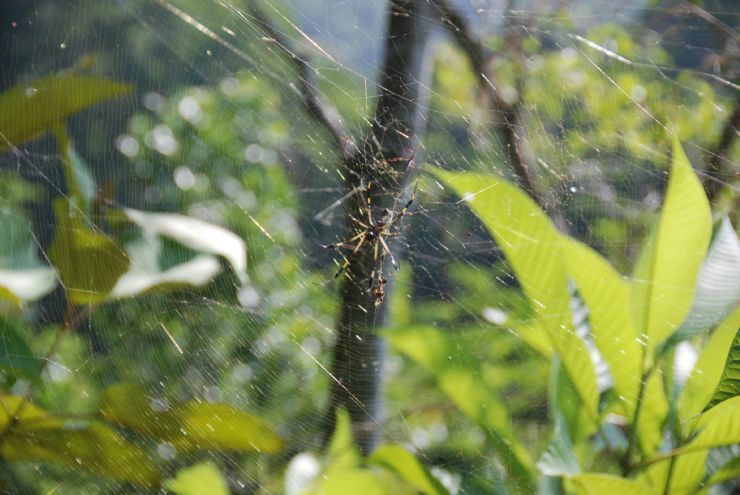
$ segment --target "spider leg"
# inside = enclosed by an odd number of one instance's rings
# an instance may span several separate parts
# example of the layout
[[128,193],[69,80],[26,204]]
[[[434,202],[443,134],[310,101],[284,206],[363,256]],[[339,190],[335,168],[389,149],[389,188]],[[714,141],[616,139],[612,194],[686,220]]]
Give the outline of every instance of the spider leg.
[[366,229],[370,229],[371,227],[363,222],[354,217],[355,216],[350,215],[349,218],[356,223],[362,227]]
[[388,254],[389,257],[393,266],[397,271],[401,269],[400,268],[383,236],[379,236],[378,238],[379,240],[382,244],[384,250],[384,254]]
[[[353,251],[349,255],[344,257],[344,262],[335,275],[335,278],[338,278],[346,269],[350,265],[349,256],[356,254],[359,250],[364,244],[366,240],[366,235],[362,235],[360,239],[354,247]],[[365,232],[360,234],[366,234]],[[349,245],[348,248],[352,248]]]

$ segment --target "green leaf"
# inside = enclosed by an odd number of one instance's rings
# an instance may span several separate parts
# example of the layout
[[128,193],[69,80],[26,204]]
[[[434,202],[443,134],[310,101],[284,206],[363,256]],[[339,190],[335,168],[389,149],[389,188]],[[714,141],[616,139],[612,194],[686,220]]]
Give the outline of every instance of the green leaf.
[[692,440],[685,445],[664,456],[668,457],[682,455],[686,453],[695,452],[712,448],[736,444],[740,444],[740,396],[736,396],[721,403],[704,413],[691,423],[694,431]]
[[415,456],[402,447],[397,445],[384,445],[377,448],[368,459],[368,463],[372,465],[378,465],[394,473],[407,482],[420,492],[426,495],[448,495],[448,492],[441,484]]
[[392,493],[388,488],[374,473],[369,470],[360,468],[355,468],[351,469],[343,469],[331,471],[325,475],[321,482],[315,490],[308,492],[314,495],[388,495]]
[[75,185],[75,189],[79,191],[81,203],[83,211],[87,214],[91,213],[89,209],[95,199],[97,188],[95,181],[91,173],[88,165],[85,161],[77,152],[70,142],[67,147],[67,154],[71,167],[71,171]]
[[0,369],[6,373],[12,375],[19,375],[32,380],[39,380],[40,361],[33,354],[25,341],[7,320],[0,318]]
[[336,416],[335,427],[327,450],[326,459],[326,463],[330,469],[343,469],[359,467],[361,464],[361,457],[353,439],[350,416],[346,409],[341,408],[336,411]]
[[450,336],[433,327],[420,326],[396,329],[383,333],[393,348],[403,353],[433,374],[440,388],[464,414],[481,427],[499,454],[501,460],[507,467],[514,478],[524,486],[531,482],[532,474],[532,465],[528,455],[515,438],[514,431],[509,419],[509,414],[498,395],[482,380],[476,367],[470,361],[469,356],[458,347]]
[[[735,335],[724,363],[724,366],[717,386],[711,398],[705,407],[704,411],[708,410],[728,399],[735,396],[740,395],[740,330],[740,309],[740,304],[721,325],[716,332],[725,329],[730,329],[735,328]],[[718,355],[714,355],[716,360]]]
[[650,375],[647,382],[641,406],[638,417],[632,425],[637,428],[637,433],[639,441],[639,445],[644,455],[649,456],[656,452],[663,442],[663,429],[670,406],[664,389],[661,371],[657,370]]
[[33,240],[30,222],[18,211],[4,208],[0,208],[0,298],[20,306],[26,303],[34,301],[48,294],[58,284],[54,271],[39,261],[37,254],[37,246]]
[[646,336],[646,356],[675,332],[690,310],[700,267],[706,253],[711,233],[711,211],[703,189],[677,139],[673,147],[673,161],[666,194],[661,214],[651,238],[646,242],[633,276],[632,309],[638,331]]
[[541,473],[547,476],[561,476],[578,474],[581,470],[571,441],[564,426],[556,427],[552,438],[550,442],[537,463],[537,467]]
[[147,232],[170,238],[187,247],[196,251],[222,256],[229,261],[241,283],[246,283],[247,277],[247,251],[245,241],[232,232],[224,228],[198,219],[176,214],[160,213],[152,213],[130,209],[125,209],[126,214],[130,220]]
[[579,292],[589,309],[589,319],[594,342],[609,366],[614,382],[614,390],[626,416],[632,417],[638,394],[641,374],[641,350],[637,340],[638,335],[628,312],[630,292],[629,284],[610,265],[606,260],[588,246],[565,236],[561,236],[561,245],[569,275],[573,278]]
[[[711,407],[710,400],[718,399],[715,404],[740,393],[740,335],[737,330],[740,326],[740,305],[730,316],[716,328],[706,343],[692,371],[683,388],[677,404],[678,415],[681,422],[685,422],[702,411],[706,406]],[[720,356],[727,356],[726,362],[722,360]],[[720,395],[714,394],[716,389]],[[721,383],[722,378],[726,379]]]
[[691,310],[678,332],[688,338],[703,330],[712,328],[730,313],[735,305],[740,301],[740,241],[729,220],[726,216],[721,222],[700,270],[698,277],[696,289]]
[[453,173],[431,167],[432,173],[464,200],[488,229],[504,253],[540,322],[547,331],[556,350],[561,356],[562,362],[578,392],[588,416],[595,422],[597,415],[598,391],[594,367],[585,344],[572,329],[571,315],[566,273],[559,247],[559,235],[551,222],[531,198],[514,186],[496,177],[470,173]]
[[202,255],[164,270],[161,265],[162,252],[161,241],[153,235],[145,235],[141,240],[127,245],[126,250],[131,261],[129,270],[119,278],[111,293],[112,297],[119,298],[134,297],[145,293],[170,291],[186,287],[201,286],[211,281],[221,270],[221,265],[215,257],[208,255]]
[[105,299],[115,285],[119,277],[128,269],[129,259],[119,244],[109,236],[86,226],[86,222],[79,211],[65,198],[56,198],[53,204],[56,220],[55,234],[49,250],[49,258],[57,270],[69,300],[76,304],[86,304],[99,302]]
[[728,481],[740,479],[740,456],[738,456],[712,474],[707,484],[710,485]]
[[557,355],[552,358],[550,380],[548,387],[548,404],[552,421],[554,425],[554,432],[549,444],[537,463],[537,467],[545,476],[558,476],[579,474],[581,470],[573,445],[572,437],[580,440],[583,435],[580,423],[582,410],[581,403],[573,389],[573,385],[564,370]]
[[535,351],[544,357],[549,359],[552,358],[554,352],[552,344],[546,332],[537,319],[526,323],[507,322],[505,325],[510,331]]
[[204,449],[251,451],[274,453],[282,447],[282,439],[259,417],[246,413],[226,404],[194,401],[171,408],[165,401],[153,401],[143,389],[134,385],[118,384],[106,389],[100,399],[99,408],[101,415],[106,421],[123,426],[148,436],[152,436],[168,442],[180,450],[185,451]]
[[[5,396],[0,399],[2,406],[0,410],[0,422],[5,433],[0,448],[0,456],[9,461],[44,461],[84,470],[107,477],[150,487],[154,487],[159,479],[155,466],[151,463],[149,454],[125,439],[107,426],[97,422],[86,422],[66,420],[49,415],[34,405],[29,403],[18,409],[24,400],[16,396]],[[10,414],[20,410],[20,416],[7,432]]]
[[16,86],[0,94],[0,107],[3,111],[0,115],[0,135],[4,137],[0,142],[0,150],[9,149],[10,145],[18,146],[48,130],[60,121],[80,111],[97,104],[102,101],[120,96],[129,92],[134,88],[130,85],[99,77],[68,72],[48,76],[29,83]]
[[595,473],[585,473],[573,476],[570,479],[576,494],[583,495],[656,495],[651,487],[630,479],[622,478],[614,475]]
[[164,481],[163,486],[168,490],[178,495],[228,495],[229,493],[227,482],[213,463],[205,462],[178,471],[176,477]]

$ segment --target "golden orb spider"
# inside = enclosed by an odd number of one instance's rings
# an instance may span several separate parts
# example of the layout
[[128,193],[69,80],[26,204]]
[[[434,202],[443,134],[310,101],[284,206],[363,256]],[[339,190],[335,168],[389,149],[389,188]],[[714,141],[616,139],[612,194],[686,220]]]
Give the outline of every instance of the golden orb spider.
[[[335,278],[339,277],[347,268],[350,263],[350,257],[356,255],[364,245],[372,246],[373,258],[374,267],[369,280],[369,291],[375,299],[377,305],[382,302],[385,294],[384,287],[388,280],[382,277],[382,267],[386,256],[390,258],[391,263],[396,270],[400,269],[399,265],[395,259],[388,244],[388,238],[400,236],[400,231],[392,229],[399,220],[408,214],[409,207],[413,204],[415,197],[415,192],[401,210],[397,211],[393,209],[384,208],[380,217],[373,218],[371,201],[369,197],[365,200],[364,221],[352,215],[348,216],[359,230],[355,235],[343,241],[323,246],[326,248],[338,250],[343,249],[350,251],[344,258],[344,262],[335,274]],[[357,191],[369,190],[370,186]]]

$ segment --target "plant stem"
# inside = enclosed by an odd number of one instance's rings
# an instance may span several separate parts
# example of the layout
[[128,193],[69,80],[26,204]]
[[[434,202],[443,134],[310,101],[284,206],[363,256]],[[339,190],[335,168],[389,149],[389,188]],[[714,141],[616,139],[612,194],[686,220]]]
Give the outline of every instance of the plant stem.
[[644,372],[641,379],[634,415],[630,431],[628,446],[625,465],[627,466],[627,472],[622,474],[628,474],[634,469],[635,465],[633,458],[635,456],[639,441],[638,434],[638,424],[647,383],[652,373],[652,368]]

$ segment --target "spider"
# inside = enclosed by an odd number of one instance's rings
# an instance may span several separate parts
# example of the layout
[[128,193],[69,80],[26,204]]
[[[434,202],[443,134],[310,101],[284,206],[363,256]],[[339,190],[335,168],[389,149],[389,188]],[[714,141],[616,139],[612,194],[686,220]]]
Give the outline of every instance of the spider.
[[357,234],[343,241],[333,244],[325,245],[324,248],[335,249],[344,249],[350,251],[349,255],[344,257],[344,262],[336,273],[335,278],[339,277],[350,264],[350,256],[357,254],[364,245],[371,245],[373,252],[373,261],[375,265],[369,280],[369,290],[378,304],[383,300],[385,294],[383,287],[387,281],[382,275],[382,267],[385,256],[389,257],[393,266],[396,270],[400,268],[389,247],[387,238],[399,236],[399,232],[392,230],[397,221],[408,214],[408,210],[414,201],[415,193],[407,203],[398,211],[386,208],[382,210],[382,216],[378,219],[373,218],[371,202],[367,197],[365,211],[366,221],[361,220],[352,215],[348,216],[352,222],[361,229]]

